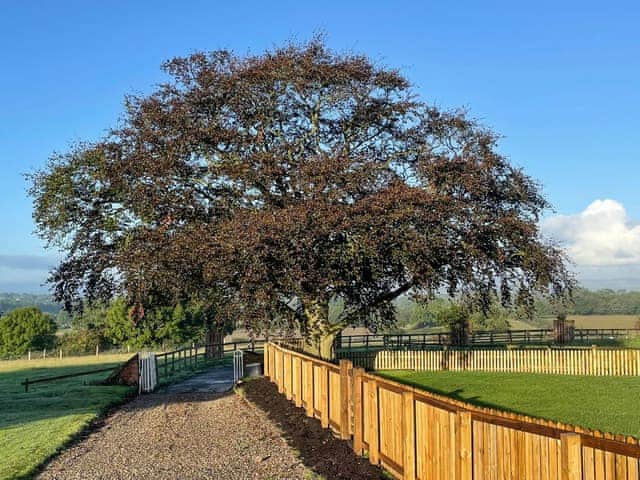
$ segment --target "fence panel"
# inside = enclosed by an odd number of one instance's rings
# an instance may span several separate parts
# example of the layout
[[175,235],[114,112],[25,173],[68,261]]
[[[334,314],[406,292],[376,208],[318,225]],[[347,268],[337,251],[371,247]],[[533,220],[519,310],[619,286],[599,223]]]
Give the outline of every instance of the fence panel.
[[[576,427],[475,406],[369,374],[343,360],[339,367],[269,343],[264,357],[271,360],[265,371],[280,388],[293,377],[293,397],[297,404],[299,395],[308,415],[320,418],[322,425],[338,432],[342,438],[353,438],[353,447],[357,454],[367,453],[371,464],[384,466],[395,478],[409,480],[518,480],[522,479],[545,480],[639,480],[640,447],[636,439],[596,432]],[[449,367],[470,362],[480,368],[502,370],[507,368],[550,369],[556,361],[560,366],[555,371],[568,372],[598,366],[609,372],[626,372],[623,361],[632,362],[636,357],[607,353],[608,363],[588,364],[589,351],[570,356],[560,356],[556,351],[546,356],[542,350],[530,358],[523,358],[522,352],[504,352],[493,356],[485,352],[470,359],[460,352],[419,359],[422,364],[432,362],[447,363]],[[409,355],[399,356],[403,366],[412,361]],[[275,367],[284,358],[281,372]]]
[[[450,332],[434,332],[436,333],[347,335],[337,337],[335,346],[337,350],[345,349],[350,350],[355,348],[374,349],[428,349],[452,344]],[[517,344],[555,344],[556,336],[552,329],[535,329],[496,331],[476,331],[471,333],[468,339],[470,345],[489,347],[498,345]],[[628,339],[640,335],[640,329],[575,329],[573,342],[587,344],[595,342],[608,342],[613,345],[621,340]],[[295,347],[294,350],[299,350],[303,343],[299,338],[295,342],[287,341],[286,347]]]
[[354,351],[341,351],[338,356],[342,359],[349,359],[354,365],[370,370],[462,371],[511,372],[577,375],[620,376],[640,376],[640,349],[566,348],[506,349],[465,349],[419,350],[385,350],[364,352]]
[[[512,479],[569,480],[638,480],[640,448],[636,439],[590,431],[581,428],[478,407],[445,397],[425,392],[351,368],[348,362],[342,361],[340,367],[269,344],[264,357],[269,360],[265,370],[281,390],[286,382],[292,386],[292,398],[306,408],[308,415],[320,418],[323,426],[337,431],[342,438],[353,438],[353,448],[359,455],[367,452],[371,463],[384,466],[395,478],[412,479],[457,479],[508,480]],[[563,372],[590,367],[585,352],[572,356],[544,355],[537,351],[538,356],[523,361],[526,368],[549,368],[550,362],[557,361]],[[511,360],[519,364],[522,354],[491,356],[485,353],[474,359],[483,368],[505,369]],[[634,361],[627,351],[627,356],[603,355],[612,359],[607,365],[619,364],[606,372],[624,372],[623,360]],[[454,365],[461,360],[459,351],[454,357],[440,356],[437,360]]]

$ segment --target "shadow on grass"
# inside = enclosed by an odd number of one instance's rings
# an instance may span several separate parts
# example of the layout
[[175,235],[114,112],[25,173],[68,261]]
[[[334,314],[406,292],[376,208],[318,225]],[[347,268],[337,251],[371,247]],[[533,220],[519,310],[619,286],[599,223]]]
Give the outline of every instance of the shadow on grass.
[[263,378],[245,383],[242,388],[243,394],[247,400],[266,414],[270,421],[274,423],[283,433],[283,437],[291,447],[299,452],[299,456],[304,465],[326,479],[379,479],[390,478],[381,469],[372,465],[363,457],[357,456],[351,448],[350,442],[338,439],[327,429],[323,429],[318,420],[307,417],[303,409],[296,407],[282,395],[278,391],[274,384]]

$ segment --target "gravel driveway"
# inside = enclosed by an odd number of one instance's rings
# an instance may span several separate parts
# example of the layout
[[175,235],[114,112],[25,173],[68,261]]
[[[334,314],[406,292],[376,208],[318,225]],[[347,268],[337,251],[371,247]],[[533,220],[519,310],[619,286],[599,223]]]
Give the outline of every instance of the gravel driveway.
[[317,477],[303,465],[296,453],[283,438],[278,428],[268,420],[265,414],[234,393],[160,393],[139,397],[107,419],[102,427],[54,459],[37,478],[44,479],[221,479],[312,479]]

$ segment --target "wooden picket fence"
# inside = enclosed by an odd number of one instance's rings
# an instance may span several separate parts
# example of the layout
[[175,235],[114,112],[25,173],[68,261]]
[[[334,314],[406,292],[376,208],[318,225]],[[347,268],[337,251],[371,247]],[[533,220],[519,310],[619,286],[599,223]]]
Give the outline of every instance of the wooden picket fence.
[[504,372],[610,376],[640,376],[640,349],[619,349],[594,347],[590,348],[481,349],[472,348],[464,349],[415,350],[351,351],[338,351],[339,358],[351,360],[354,365],[370,370],[465,371]]
[[635,438],[603,433],[578,427],[480,407],[424,391],[368,373],[346,360],[341,360],[339,366],[269,343],[264,348],[265,373],[284,395],[297,406],[305,409],[308,416],[318,418],[324,428],[331,428],[341,439],[352,440],[353,450],[361,456],[366,452],[371,463],[382,466],[396,478],[410,480],[530,480],[640,480],[639,471],[640,446]]

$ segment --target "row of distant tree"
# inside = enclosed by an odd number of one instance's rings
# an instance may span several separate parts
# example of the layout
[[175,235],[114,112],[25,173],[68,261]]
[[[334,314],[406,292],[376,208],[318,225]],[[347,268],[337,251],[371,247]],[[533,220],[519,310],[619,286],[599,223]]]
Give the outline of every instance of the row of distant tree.
[[[147,312],[141,320],[134,322],[129,308],[123,299],[117,299],[110,304],[87,307],[81,312],[71,316],[44,295],[16,294],[0,294],[0,304],[5,314],[0,317],[0,357],[24,355],[28,350],[60,348],[70,354],[90,353],[98,347],[128,346],[135,348],[146,346],[172,346],[202,341],[205,334],[203,306],[196,304],[157,307]],[[586,315],[595,314],[621,314],[640,315],[640,292],[604,290],[594,291],[579,289],[574,292],[574,304],[560,311],[556,305],[542,299],[536,300],[534,321],[565,313]],[[458,302],[438,297],[427,304],[417,302],[408,297],[402,297],[395,302],[397,326],[406,329],[418,329],[438,327],[450,327],[462,313]],[[469,311],[465,313],[472,329],[504,330],[510,328],[510,321],[516,319],[527,321],[531,320],[525,313],[501,306],[498,302],[494,302],[487,312]],[[334,310],[340,310],[342,306],[337,304]],[[55,335],[62,328],[61,334]]]
[[[573,295],[573,304],[566,306],[560,307],[545,299],[540,298],[535,301],[535,313],[533,318],[528,317],[525,313],[517,309],[505,308],[495,301],[484,315],[478,312],[471,313],[470,318],[472,327],[476,329],[484,329],[501,330],[509,328],[509,321],[515,319],[531,323],[539,323],[550,317],[555,316],[561,313],[581,315],[640,315],[640,292],[630,291],[598,290],[576,289]],[[448,313],[456,302],[448,299],[440,298],[434,300],[425,305],[414,301],[408,297],[403,297],[396,301],[396,311],[397,325],[406,329],[416,329],[443,326]]]
[[[568,308],[566,313],[570,313],[580,315],[602,315],[617,314],[636,315],[640,314],[640,291],[634,291],[596,290],[578,289],[573,293],[573,306]],[[545,316],[557,314],[556,308],[549,301],[539,300],[536,303],[536,311],[538,315]]]
[[[30,350],[61,349],[67,354],[80,354],[93,352],[97,347],[104,349],[116,347],[173,346],[202,341],[205,333],[203,317],[205,313],[201,307],[195,304],[166,307],[158,307],[148,311],[142,320],[135,322],[129,308],[122,299],[117,299],[108,305],[88,306],[80,313],[69,316],[62,310],[55,316],[34,306],[16,308],[0,317],[0,357],[14,357],[24,355]],[[60,325],[55,321],[63,319],[63,323]]]
[[[612,314],[640,315],[640,291],[618,291],[606,289],[600,290],[577,289],[574,293],[574,305],[567,308],[566,313],[585,315],[599,314],[603,315]],[[68,328],[72,326],[72,318],[61,309],[61,305],[55,303],[49,295],[42,294],[0,293],[0,313],[7,313],[17,308],[30,306],[34,306],[46,313],[52,314],[60,328]],[[402,297],[396,301],[397,315],[398,320],[404,324],[426,317],[432,318],[444,300],[436,300],[430,308],[418,305],[408,297]],[[536,315],[543,317],[557,315],[557,308],[548,301],[540,298],[536,303]]]

